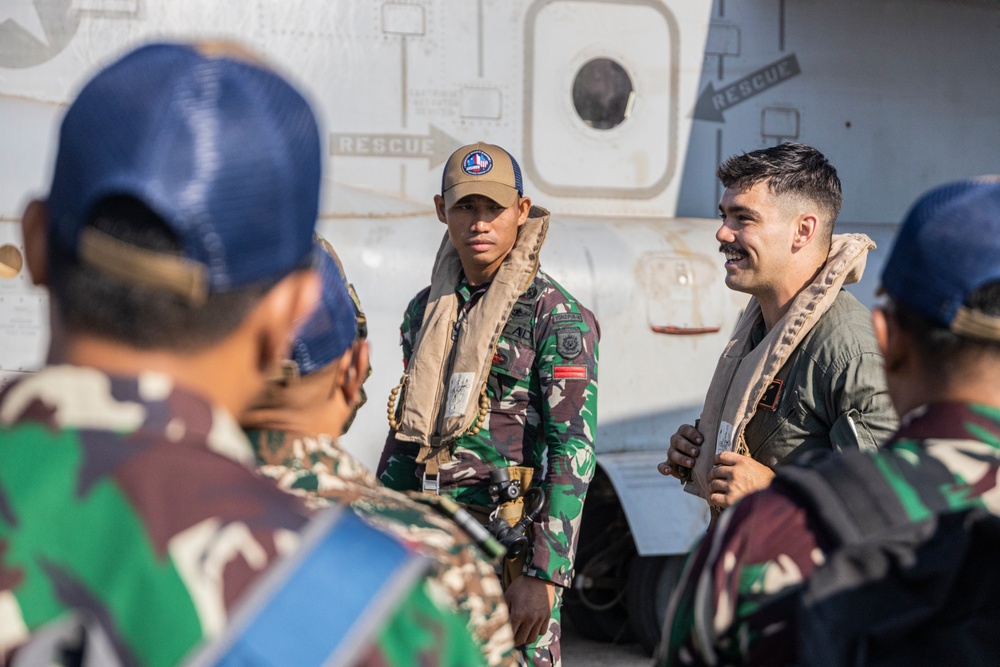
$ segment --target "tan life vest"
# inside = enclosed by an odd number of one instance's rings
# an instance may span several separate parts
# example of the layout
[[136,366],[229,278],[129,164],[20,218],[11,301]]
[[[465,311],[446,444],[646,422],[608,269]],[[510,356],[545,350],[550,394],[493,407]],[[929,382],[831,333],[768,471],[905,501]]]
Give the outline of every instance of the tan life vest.
[[803,339],[833,303],[843,285],[857,282],[863,274],[867,253],[876,247],[869,237],[862,234],[833,235],[828,260],[816,278],[797,295],[786,313],[765,336],[757,346],[751,349],[751,332],[761,313],[760,305],[755,298],[751,298],[728,345],[723,352],[713,375],[700,419],[699,429],[704,438],[700,456],[696,459],[690,480],[684,487],[689,492],[707,499],[708,476],[713,466],[714,456],[723,451],[749,452],[744,436],[744,429],[756,411],[759,401],[776,375]]
[[433,270],[430,293],[422,325],[403,382],[405,393],[395,438],[421,444],[417,462],[426,464],[427,475],[435,474],[439,465],[450,460],[450,445],[474,426],[481,409],[479,397],[485,388],[497,343],[514,305],[531,284],[538,269],[540,251],[548,231],[549,211],[532,206],[528,219],[519,229],[513,248],[494,277],[487,292],[466,317],[465,325],[458,329],[457,340],[451,340],[459,306],[455,290],[462,273],[461,259],[446,234],[439,249]]

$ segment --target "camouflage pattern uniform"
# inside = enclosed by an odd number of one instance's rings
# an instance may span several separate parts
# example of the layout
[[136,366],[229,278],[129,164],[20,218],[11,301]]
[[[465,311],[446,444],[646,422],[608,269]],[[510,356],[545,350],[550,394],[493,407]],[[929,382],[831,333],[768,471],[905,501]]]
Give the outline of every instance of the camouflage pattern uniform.
[[435,511],[399,493],[381,486],[368,469],[327,436],[306,436],[277,431],[254,430],[247,433],[255,452],[259,472],[277,482],[281,489],[300,496],[312,507],[349,506],[361,519],[395,536],[431,558],[431,578],[445,591],[454,608],[465,620],[469,632],[480,646],[488,665],[516,665],[513,637],[500,583],[482,552],[456,524]]
[[[571,586],[576,545],[585,495],[596,466],[594,443],[596,434],[598,326],[593,315],[540,269],[529,288],[517,301],[498,341],[487,385],[490,412],[478,435],[464,434],[454,443],[451,460],[439,469],[441,492],[464,504],[484,506],[492,505],[487,489],[490,469],[523,465],[534,469],[538,477],[546,464],[546,475],[539,485],[548,497],[542,518],[534,524],[531,535],[532,553],[523,573],[557,584],[556,598],[549,630],[523,652],[528,660],[535,665],[559,664],[559,653],[561,589]],[[377,472],[384,485],[400,490],[420,490],[423,467],[416,464],[418,445],[397,440],[390,432]],[[404,366],[408,365],[430,294],[427,287],[409,303],[401,328]],[[456,289],[460,308],[485,294],[487,285],[473,289],[463,277]]]
[[[806,510],[780,489],[781,472],[774,487],[749,496],[724,513],[690,557],[678,593],[672,601],[656,665],[748,664],[765,666],[797,664],[795,626],[797,597],[792,594],[827,558],[833,545],[830,536],[818,533]],[[914,523],[935,515],[978,506],[1000,516],[1000,500],[995,493],[1000,465],[1000,408],[960,403],[937,403],[911,413],[893,439],[873,457],[881,473],[890,484]],[[937,479],[935,484],[920,483],[920,479]]]
[[[136,377],[119,377],[82,367],[53,366],[8,387],[0,395],[0,582],[0,663],[36,632],[66,618],[67,612],[87,610],[107,636],[121,665],[162,666],[177,664],[206,638],[219,634],[256,580],[283,555],[294,552],[300,544],[299,532],[309,524],[311,513],[302,501],[252,473],[253,453],[232,417],[195,395],[176,387],[168,376],[149,372]],[[436,601],[441,593],[424,578],[374,637],[367,639],[362,661],[368,664],[481,664],[481,657],[456,614]]]

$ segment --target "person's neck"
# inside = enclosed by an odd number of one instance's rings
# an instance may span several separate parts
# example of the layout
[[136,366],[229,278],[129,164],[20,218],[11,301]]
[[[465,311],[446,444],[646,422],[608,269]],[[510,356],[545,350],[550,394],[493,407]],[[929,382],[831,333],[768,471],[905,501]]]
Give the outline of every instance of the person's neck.
[[770,332],[773,328],[789,310],[796,297],[807,287],[814,282],[823,267],[823,263],[790,274],[788,279],[782,284],[765,291],[753,294],[759,303],[766,331]]
[[463,270],[466,280],[470,287],[477,287],[491,282],[502,264],[502,259],[497,262],[484,269],[479,269],[476,267],[466,267],[463,263]]
[[995,364],[986,363],[982,365],[991,368],[993,377],[989,377],[989,372],[984,373],[978,369],[971,368],[959,377],[942,377],[938,375],[931,378],[915,379],[911,381],[895,383],[894,403],[899,415],[903,416],[924,405],[947,402],[956,403],[973,403],[1000,408],[1000,387],[996,379],[1000,374],[1000,368]]
[[281,406],[277,407],[250,408],[240,418],[241,425],[246,429],[278,431],[310,436],[325,435],[335,440],[343,430],[343,420],[337,415],[331,415],[331,410],[307,410]]
[[156,372],[169,376],[177,385],[195,393],[212,404],[224,408],[232,414],[239,414],[258,391],[263,381],[263,376],[247,362],[247,352],[225,345],[215,346],[207,350],[185,353],[163,350],[150,350],[134,348],[117,342],[89,335],[60,336],[60,344],[50,347],[47,363],[51,365],[64,364],[94,368],[109,374],[134,377],[146,372]]

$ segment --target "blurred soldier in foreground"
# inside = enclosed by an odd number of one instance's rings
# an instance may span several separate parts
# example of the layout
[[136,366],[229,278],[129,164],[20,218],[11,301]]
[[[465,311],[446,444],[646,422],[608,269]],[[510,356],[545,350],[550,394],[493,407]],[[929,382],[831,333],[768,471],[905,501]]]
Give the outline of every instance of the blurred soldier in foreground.
[[840,182],[835,169],[819,151],[803,144],[789,143],[732,157],[717,169],[725,189],[719,206],[722,223],[716,236],[725,257],[726,286],[753,296],[714,372],[698,426],[684,424],[670,438],[666,462],[659,465],[661,473],[692,481],[685,488],[704,497],[715,510],[728,507],[746,494],[767,487],[777,468],[814,449],[873,450],[891,434],[897,422],[888,397],[868,310],[842,287],[860,279],[872,241],[862,234],[832,234],[842,199]]
[[423,559],[399,541],[336,509],[315,516],[300,500],[253,473],[253,451],[234,418],[261,392],[265,381],[287,354],[294,323],[310,313],[320,296],[312,243],[320,186],[321,143],[314,117],[305,99],[281,78],[232,45],[155,45],[137,49],[103,70],[85,86],[65,115],[49,198],[29,204],[23,219],[26,258],[34,280],[50,289],[52,335],[47,368],[7,388],[0,397],[0,653],[12,665],[175,665],[209,637],[221,637],[197,658],[203,664],[317,665],[321,664],[476,664],[482,661],[461,620],[428,589]]
[[[434,264],[430,286],[414,296],[405,312],[401,332],[405,373],[388,406],[390,430],[379,466],[380,479],[391,488],[447,496],[469,507],[509,549],[502,576],[516,642],[531,665],[558,665],[562,590],[572,584],[574,558],[585,494],[595,469],[594,439],[596,435],[598,328],[594,315],[538,267],[550,216],[524,196],[519,165],[503,148],[481,142],[458,149],[445,164],[441,194],[434,197],[438,218],[448,227]],[[398,411],[392,406],[400,389]]]
[[329,244],[323,241],[320,248],[321,303],[297,332],[282,373],[269,382],[263,394],[241,418],[255,452],[260,473],[277,481],[281,489],[302,496],[311,507],[348,506],[365,521],[395,535],[431,560],[433,582],[467,623],[468,631],[482,648],[487,665],[515,664],[513,638],[501,587],[483,547],[500,547],[481,526],[469,517],[469,523],[480,537],[492,543],[480,546],[453,521],[438,511],[380,485],[371,472],[338,445],[336,438],[354,412],[367,371],[368,347],[357,328],[357,311]]
[[1000,179],[949,183],[924,195],[906,217],[881,277],[885,301],[872,315],[891,396],[903,425],[879,454],[852,451],[782,468],[768,490],[747,497],[721,517],[690,560],[668,616],[659,664],[837,665],[1000,664],[1000,575],[994,563],[1000,550],[1000,496],[997,491],[1000,462]]

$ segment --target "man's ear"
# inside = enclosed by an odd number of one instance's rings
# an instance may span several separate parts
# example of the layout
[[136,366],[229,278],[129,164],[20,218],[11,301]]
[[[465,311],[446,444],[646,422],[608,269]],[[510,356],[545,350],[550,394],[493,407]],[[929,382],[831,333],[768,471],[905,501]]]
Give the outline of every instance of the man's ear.
[[435,195],[434,198],[435,207],[438,218],[440,222],[447,224],[445,200],[441,195]]
[[520,197],[518,202],[519,210],[518,227],[522,226],[528,218],[532,204],[530,197]]
[[813,212],[806,212],[798,216],[795,223],[795,228],[793,238],[793,248],[799,249],[805,247],[813,240],[817,233],[819,226],[819,222],[817,214]]
[[883,356],[886,374],[899,370],[905,362],[908,349],[905,344],[904,336],[894,318],[882,308],[874,308],[872,315],[873,326],[879,349]]
[[350,406],[354,406],[360,400],[362,387],[368,376],[369,364],[369,349],[367,340],[361,339],[354,342],[349,352],[350,361],[345,369],[341,385],[346,403]]
[[320,299],[321,289],[319,274],[314,270],[296,271],[279,281],[263,298],[256,308],[253,316],[256,320],[258,331],[258,368],[263,374],[272,371],[280,362],[288,357],[290,345],[298,324],[312,313]]
[[34,285],[48,287],[48,236],[49,218],[46,202],[37,199],[31,201],[27,206],[22,216],[22,232],[24,243],[26,264]]

